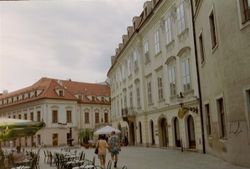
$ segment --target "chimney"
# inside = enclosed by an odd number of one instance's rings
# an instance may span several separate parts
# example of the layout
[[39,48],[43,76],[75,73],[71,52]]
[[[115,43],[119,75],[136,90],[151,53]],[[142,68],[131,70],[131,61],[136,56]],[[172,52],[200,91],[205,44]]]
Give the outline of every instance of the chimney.
[[115,61],[116,57],[117,56],[111,56],[111,64],[113,65]]
[[116,55],[118,55],[119,51],[119,48],[116,48],[115,53],[116,51]]
[[123,47],[123,44],[121,43],[119,43],[119,51],[121,51]]
[[141,19],[141,17],[140,16],[137,16],[133,17],[133,18],[132,22],[133,20],[133,24],[135,31],[137,29],[140,23]]
[[123,35],[122,37],[123,41],[123,45],[124,44],[126,43],[128,39],[128,35]]
[[132,26],[128,26],[127,28],[128,36],[130,37],[134,31],[134,27]]

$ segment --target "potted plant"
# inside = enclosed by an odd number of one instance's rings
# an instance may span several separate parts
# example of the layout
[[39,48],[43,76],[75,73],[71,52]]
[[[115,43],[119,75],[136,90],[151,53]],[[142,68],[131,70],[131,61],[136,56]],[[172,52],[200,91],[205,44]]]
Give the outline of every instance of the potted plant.
[[89,148],[89,140],[91,139],[92,135],[93,135],[91,130],[89,129],[82,129],[81,131],[80,129],[79,136],[80,145],[86,147],[84,148]]

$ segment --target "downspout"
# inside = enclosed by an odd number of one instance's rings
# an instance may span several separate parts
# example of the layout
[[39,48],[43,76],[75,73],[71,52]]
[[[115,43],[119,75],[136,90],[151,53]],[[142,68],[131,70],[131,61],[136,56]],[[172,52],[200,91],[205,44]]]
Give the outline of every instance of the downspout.
[[202,104],[203,106],[202,97],[200,81],[199,66],[198,62],[197,47],[196,36],[195,36],[196,34],[195,23],[194,21],[193,0],[190,0],[191,6],[191,10],[193,31],[194,47],[195,54],[196,66],[197,77],[198,87],[198,92],[200,97],[199,102],[200,115],[201,121],[201,128],[202,138],[202,142],[203,154],[207,153],[206,152],[205,140],[204,133],[204,126],[203,117],[203,113]]

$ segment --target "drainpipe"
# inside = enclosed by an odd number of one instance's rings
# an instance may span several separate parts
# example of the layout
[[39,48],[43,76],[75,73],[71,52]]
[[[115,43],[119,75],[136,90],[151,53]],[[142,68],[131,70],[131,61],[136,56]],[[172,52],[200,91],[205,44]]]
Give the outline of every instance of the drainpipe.
[[203,113],[202,104],[203,106],[201,89],[200,81],[199,66],[198,61],[197,48],[196,35],[195,37],[196,32],[194,19],[193,2],[193,0],[190,0],[191,8],[192,21],[193,31],[194,47],[196,63],[197,80],[198,84],[198,92],[200,97],[199,102],[200,115],[201,121],[201,126],[202,140],[203,154],[207,153],[206,152],[205,142],[204,131]]

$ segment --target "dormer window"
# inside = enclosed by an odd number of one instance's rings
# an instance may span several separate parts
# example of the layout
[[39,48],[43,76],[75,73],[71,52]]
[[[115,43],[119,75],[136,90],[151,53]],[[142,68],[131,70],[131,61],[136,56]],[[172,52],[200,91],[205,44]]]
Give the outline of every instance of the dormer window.
[[95,96],[92,96],[92,101],[95,101]]
[[101,97],[101,101],[104,102],[105,100],[105,98],[103,97]]
[[56,89],[56,92],[58,96],[63,97],[64,95],[64,90],[62,89]]
[[59,94],[57,95],[62,96],[64,95],[64,94],[63,90],[59,90]]

